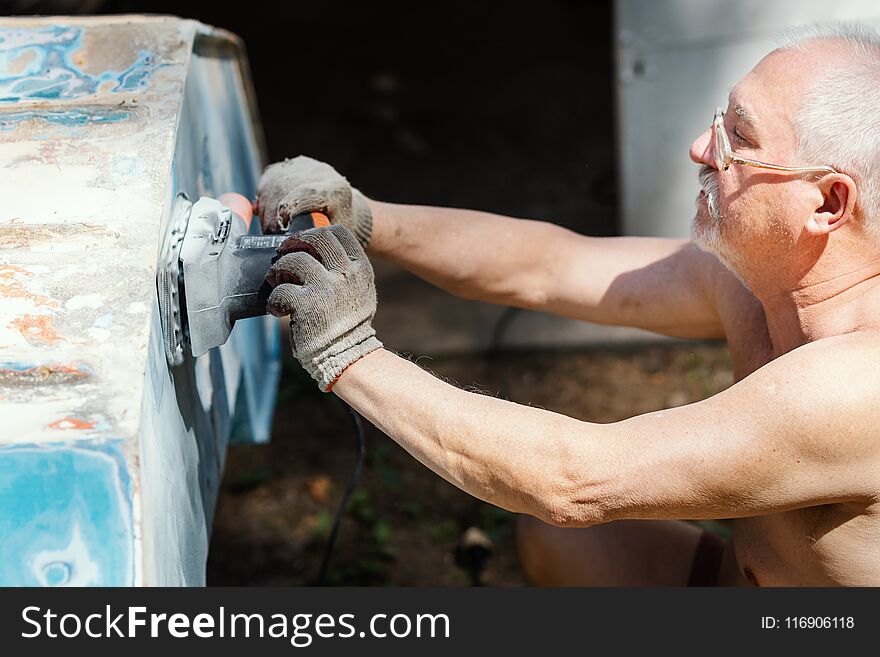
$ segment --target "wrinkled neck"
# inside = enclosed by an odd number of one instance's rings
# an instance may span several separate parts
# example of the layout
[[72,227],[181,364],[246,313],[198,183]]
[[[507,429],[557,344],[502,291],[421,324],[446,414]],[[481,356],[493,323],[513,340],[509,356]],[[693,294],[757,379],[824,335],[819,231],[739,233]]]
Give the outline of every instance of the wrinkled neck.
[[764,310],[773,347],[777,356],[804,344],[827,337],[848,333],[870,326],[880,315],[872,311],[880,308],[880,258],[853,270],[772,294],[758,296]]

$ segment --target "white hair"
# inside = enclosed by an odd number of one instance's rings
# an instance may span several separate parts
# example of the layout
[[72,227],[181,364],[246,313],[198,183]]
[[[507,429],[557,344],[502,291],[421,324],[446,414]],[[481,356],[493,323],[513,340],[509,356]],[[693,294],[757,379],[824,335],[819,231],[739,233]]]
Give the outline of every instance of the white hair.
[[861,217],[865,229],[873,238],[880,238],[880,31],[864,24],[839,23],[798,28],[785,34],[781,47],[788,50],[808,49],[821,41],[840,41],[851,49],[852,56],[843,62],[837,61],[818,77],[807,91],[805,99],[794,120],[799,147],[798,154],[805,165],[830,165],[853,178],[858,188],[857,212]]

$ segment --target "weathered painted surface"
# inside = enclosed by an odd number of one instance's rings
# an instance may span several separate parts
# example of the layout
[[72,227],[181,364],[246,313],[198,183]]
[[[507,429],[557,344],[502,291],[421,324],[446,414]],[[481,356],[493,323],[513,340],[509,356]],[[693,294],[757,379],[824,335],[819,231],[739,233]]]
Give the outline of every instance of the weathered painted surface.
[[202,584],[214,502],[227,443],[235,425],[251,440],[267,439],[277,370],[277,335],[274,323],[260,318],[236,326],[229,344],[170,372],[163,356],[156,296],[156,265],[173,198],[179,191],[195,197],[233,191],[251,195],[262,161],[234,37],[194,22],[169,17],[117,17],[97,18],[0,19],[0,301],[0,553],[0,584]]
[[[121,449],[121,441],[83,440],[71,445],[61,444],[0,446],[0,509],[15,509],[14,513],[0,511],[0,581],[30,586],[85,585],[121,586],[131,583],[135,577],[132,535],[131,483]],[[59,429],[92,429],[96,427],[77,426],[78,420],[72,419]]]
[[0,28],[0,66],[5,74],[0,79],[0,102],[17,102],[36,99],[66,99],[95,94],[103,88],[112,93],[131,91],[144,88],[152,72],[165,64],[151,50],[140,50],[135,60],[122,70],[104,70],[97,74],[91,74],[81,68],[87,61],[75,57],[83,48],[83,27],[53,24],[45,27],[17,28]]

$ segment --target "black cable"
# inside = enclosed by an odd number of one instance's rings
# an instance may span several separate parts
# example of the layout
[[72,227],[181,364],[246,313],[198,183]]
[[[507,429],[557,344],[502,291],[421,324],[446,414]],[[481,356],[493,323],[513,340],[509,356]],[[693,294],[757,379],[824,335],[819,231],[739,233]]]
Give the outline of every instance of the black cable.
[[489,359],[494,359],[498,357],[503,349],[503,339],[510,325],[515,317],[522,309],[517,307],[506,307],[497,319],[492,329],[488,352]]
[[[343,400],[339,399],[340,403],[345,407],[352,419],[357,441],[357,454],[355,467],[345,493],[336,513],[330,534],[327,540],[316,583],[320,586],[326,585],[326,577],[330,561],[335,544],[340,523],[351,496],[360,478],[363,469],[365,454],[365,436],[362,417]],[[493,328],[488,354],[490,361],[495,361],[500,355],[502,351],[502,340],[510,324],[520,309],[509,306],[498,318]]]
[[340,523],[351,496],[360,478],[363,469],[365,453],[365,435],[361,416],[350,406],[340,399],[341,402],[352,418],[357,440],[357,452],[356,463],[346,491],[336,513],[333,525],[325,547],[316,584],[322,586],[326,584],[327,571],[334,547]]

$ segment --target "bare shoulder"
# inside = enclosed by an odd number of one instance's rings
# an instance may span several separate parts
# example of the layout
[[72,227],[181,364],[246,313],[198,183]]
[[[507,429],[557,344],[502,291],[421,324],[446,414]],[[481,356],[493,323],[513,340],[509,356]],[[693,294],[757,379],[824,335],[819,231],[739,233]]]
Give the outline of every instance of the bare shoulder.
[[880,348],[880,331],[858,331],[852,333],[825,338],[799,347],[765,364],[738,384],[752,397],[763,396],[774,400],[779,415],[792,438],[804,446],[820,449],[827,457],[839,456],[846,460],[863,458],[880,459]]
[[[641,415],[610,425],[620,444],[620,462],[630,462],[633,476],[624,480],[622,497],[631,496],[633,501],[621,517],[707,518],[756,516],[840,502],[875,504],[880,498],[880,416],[880,340],[874,335],[849,334],[810,343],[763,364],[725,391],[693,404]],[[665,476],[652,479],[644,474],[662,472]]]
[[723,335],[729,346],[734,370],[735,377],[738,381],[761,367],[771,359],[772,349],[763,308],[753,293],[725,266],[714,255],[700,251],[697,247],[693,245],[693,259],[698,265],[704,288],[715,309],[722,328]]
[[855,392],[861,392],[872,395],[880,393],[880,330],[862,330],[821,339],[801,346],[774,360],[768,366],[772,365],[774,370],[783,375],[790,373],[807,377],[802,386],[816,377],[824,379],[826,392],[830,389],[840,390],[842,394],[855,398]]

